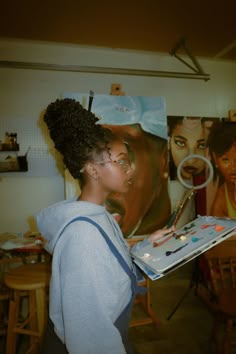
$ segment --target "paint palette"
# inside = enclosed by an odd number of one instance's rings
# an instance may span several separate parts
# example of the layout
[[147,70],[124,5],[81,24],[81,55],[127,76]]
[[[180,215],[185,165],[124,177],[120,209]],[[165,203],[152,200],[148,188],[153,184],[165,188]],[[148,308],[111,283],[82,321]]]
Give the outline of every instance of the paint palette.
[[134,247],[131,251],[134,261],[146,272],[147,276],[149,270],[160,277],[166,274],[193,259],[209,249],[222,242],[226,239],[236,234],[236,220],[228,218],[221,218],[209,216],[200,216],[190,222],[175,232],[167,234],[157,241],[152,244],[147,245],[137,250]]

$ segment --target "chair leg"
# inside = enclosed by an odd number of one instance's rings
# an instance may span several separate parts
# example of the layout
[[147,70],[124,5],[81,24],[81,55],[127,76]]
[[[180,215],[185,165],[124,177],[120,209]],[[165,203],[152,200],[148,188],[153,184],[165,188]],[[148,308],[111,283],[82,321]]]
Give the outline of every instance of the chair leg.
[[226,323],[226,330],[224,338],[224,349],[223,353],[225,354],[229,354],[230,352],[231,346],[231,342],[233,326],[233,321],[232,319],[228,319]]
[[220,354],[222,354],[222,349],[221,330],[220,326],[221,328],[222,319],[220,313],[216,313],[213,325],[211,340],[215,348],[215,353]]

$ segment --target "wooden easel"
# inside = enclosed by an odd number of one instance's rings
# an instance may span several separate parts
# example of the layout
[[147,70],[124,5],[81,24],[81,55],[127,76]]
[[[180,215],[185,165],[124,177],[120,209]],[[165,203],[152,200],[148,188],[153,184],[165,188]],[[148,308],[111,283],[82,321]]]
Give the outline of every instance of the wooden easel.
[[[134,327],[149,324],[153,324],[158,327],[160,326],[160,321],[152,308],[151,302],[150,287],[150,279],[144,274],[143,273],[144,279],[143,281],[138,283],[138,285],[146,288],[147,290],[145,295],[138,294],[136,297],[134,304],[134,312],[135,310],[135,306],[137,305],[141,305],[142,311],[143,309],[145,315],[144,317],[140,315],[139,318],[132,318],[130,323],[130,327]],[[125,94],[122,90],[122,86],[118,83],[113,83],[115,84],[111,84],[111,88],[110,95],[120,96],[124,96]],[[142,238],[144,237],[136,237],[134,238],[127,239],[127,240],[130,246],[131,247],[136,243],[144,239]]]

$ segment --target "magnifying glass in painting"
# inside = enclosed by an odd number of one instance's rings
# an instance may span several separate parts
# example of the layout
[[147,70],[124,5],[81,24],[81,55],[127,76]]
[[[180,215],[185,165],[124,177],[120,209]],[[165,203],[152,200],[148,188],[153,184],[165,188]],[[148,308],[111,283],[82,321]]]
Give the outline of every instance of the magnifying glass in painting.
[[[182,160],[178,166],[177,171],[177,177],[179,181],[187,190],[182,199],[180,202],[178,202],[171,216],[167,225],[167,227],[169,227],[173,225],[176,225],[186,207],[188,203],[192,198],[198,190],[204,188],[209,184],[213,177],[213,168],[211,162],[205,157],[200,155],[194,154],[192,154],[187,156]],[[198,185],[194,185],[194,178],[193,178],[187,182],[187,181],[183,179],[181,172],[182,168],[186,162],[187,161],[193,159],[197,160],[199,159],[203,161],[206,165],[205,172],[206,170],[206,178],[202,184]]]

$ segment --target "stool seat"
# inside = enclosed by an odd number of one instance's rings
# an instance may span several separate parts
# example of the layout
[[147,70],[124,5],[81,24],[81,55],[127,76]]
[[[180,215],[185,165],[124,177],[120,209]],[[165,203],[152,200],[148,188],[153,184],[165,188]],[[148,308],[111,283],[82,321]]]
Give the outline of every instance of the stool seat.
[[5,284],[10,288],[18,290],[31,290],[47,286],[49,284],[50,276],[50,265],[42,263],[37,263],[33,264],[26,264],[13,269],[6,274],[5,279]]
[[[16,350],[17,334],[28,336],[30,341],[27,353],[32,353],[36,354],[40,349],[42,339],[47,321],[47,292],[49,285],[51,270],[50,264],[44,263],[37,263],[33,264],[25,264],[9,271],[5,276],[5,285],[12,290],[13,297],[10,302],[8,321],[7,337],[6,354],[15,354]],[[21,300],[24,296],[28,299],[28,315],[23,321],[21,315],[20,317]]]

